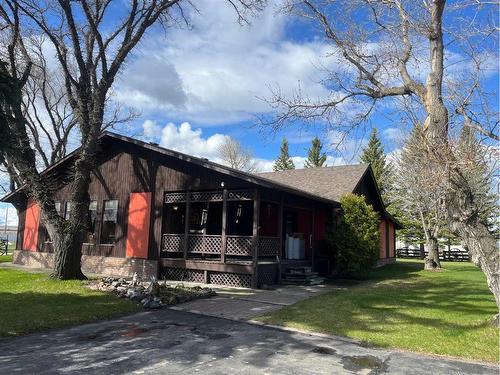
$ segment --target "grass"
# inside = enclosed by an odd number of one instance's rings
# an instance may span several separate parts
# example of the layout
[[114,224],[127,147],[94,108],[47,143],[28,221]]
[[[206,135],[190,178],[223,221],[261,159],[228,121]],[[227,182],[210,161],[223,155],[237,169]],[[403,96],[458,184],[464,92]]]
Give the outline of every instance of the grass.
[[12,262],[12,256],[11,254],[9,255],[0,255],[0,263],[8,262]]
[[484,275],[477,267],[470,263],[443,263],[444,272],[425,272],[421,261],[401,261],[396,264],[374,270],[369,280],[361,283],[345,283],[340,285],[340,289],[298,303],[260,317],[257,319],[270,324],[286,326],[304,330],[351,337],[376,346],[403,349],[412,351],[485,361],[497,362],[499,358],[499,336],[497,328],[491,326],[488,321],[497,311],[494,298],[488,289]]
[[[58,281],[49,279],[47,273],[32,273],[11,269],[0,269],[0,336],[15,336],[31,332],[91,322],[138,311],[141,309],[128,299],[120,299],[115,294],[101,292],[88,289],[83,281]],[[1,255],[0,262],[4,262],[7,258]]]

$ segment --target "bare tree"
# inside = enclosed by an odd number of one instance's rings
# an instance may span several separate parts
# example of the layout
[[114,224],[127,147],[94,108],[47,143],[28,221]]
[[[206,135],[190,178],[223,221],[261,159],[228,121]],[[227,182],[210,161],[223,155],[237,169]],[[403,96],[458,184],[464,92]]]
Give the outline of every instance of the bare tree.
[[226,137],[224,141],[220,146],[218,150],[218,156],[224,163],[232,168],[246,172],[251,173],[256,173],[258,170],[257,164],[253,157],[251,150],[243,147],[238,141],[230,137]]
[[[311,98],[298,91],[292,98],[283,96],[278,89],[269,101],[278,111],[276,118],[268,124],[275,129],[297,120],[320,121],[330,128],[347,131],[367,120],[383,101],[386,105],[399,106],[402,112],[411,107],[410,115],[415,117],[412,122],[421,124],[427,147],[427,153],[440,176],[449,175],[447,179],[441,180],[443,195],[436,198],[439,202],[443,201],[447,208],[451,228],[461,215],[459,222],[468,229],[460,231],[464,241],[477,248],[471,253],[477,253],[483,268],[488,264],[492,267],[497,260],[492,239],[481,222],[475,220],[476,202],[472,195],[474,191],[462,177],[460,164],[449,142],[450,130],[457,128],[473,128],[486,137],[485,143],[498,139],[498,100],[489,98],[485,90],[485,71],[490,63],[498,67],[497,38],[499,29],[497,23],[498,1],[458,1],[447,5],[446,0],[426,0],[420,2],[401,0],[284,0],[283,10],[308,19],[324,33],[324,40],[332,47],[328,58],[335,60],[334,68],[325,69],[325,84],[332,92],[325,98]],[[498,278],[498,273],[485,271],[490,288],[499,302],[498,282],[490,278]],[[466,197],[468,210],[457,210],[456,205]],[[461,66],[462,74],[457,74],[456,65]]]
[[[26,193],[41,206],[43,218],[54,245],[55,257],[54,277],[64,279],[85,277],[81,271],[81,249],[89,203],[88,190],[91,172],[94,168],[99,150],[99,135],[106,123],[105,118],[110,109],[107,102],[110,90],[126,59],[142,39],[147,31],[156,25],[166,27],[182,22],[188,22],[184,7],[192,5],[189,0],[132,1],[126,5],[109,0],[81,1],[60,0],[56,1],[4,0],[0,5],[0,13],[2,33],[7,40],[3,55],[7,56],[1,72],[5,83],[2,107],[7,143],[2,145],[2,154],[8,165],[14,168],[21,183],[26,186]],[[30,132],[40,127],[29,128],[32,123],[23,105],[23,91],[36,68],[33,56],[30,52],[28,40],[29,35],[43,35],[55,52],[56,62],[65,89],[65,99],[68,103],[79,134],[79,151],[73,162],[71,183],[71,198],[72,208],[69,220],[65,220],[57,214],[53,198],[54,188],[47,176],[41,175],[37,169],[36,147],[31,147]],[[235,9],[240,22],[249,13],[263,5],[263,0],[225,0]]]

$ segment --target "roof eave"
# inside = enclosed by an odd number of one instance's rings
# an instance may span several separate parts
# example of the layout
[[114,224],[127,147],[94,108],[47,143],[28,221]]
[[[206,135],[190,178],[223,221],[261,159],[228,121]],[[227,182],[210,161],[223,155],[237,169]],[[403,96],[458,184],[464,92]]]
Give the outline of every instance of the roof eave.
[[[244,172],[225,166],[200,158],[178,152],[122,135],[107,131],[103,131],[99,137],[99,139],[106,137],[133,144],[150,150],[155,152],[199,165],[203,167],[211,169],[223,174],[230,175],[251,183],[267,188],[274,189],[278,189],[288,193],[300,196],[327,204],[339,204],[336,201],[325,198],[297,189],[270,180],[256,175]],[[40,173],[43,175],[53,170],[69,159],[73,157],[79,152],[80,148],[76,149]],[[0,202],[9,202],[10,198],[21,192],[27,185],[23,185],[14,191],[1,198]]]

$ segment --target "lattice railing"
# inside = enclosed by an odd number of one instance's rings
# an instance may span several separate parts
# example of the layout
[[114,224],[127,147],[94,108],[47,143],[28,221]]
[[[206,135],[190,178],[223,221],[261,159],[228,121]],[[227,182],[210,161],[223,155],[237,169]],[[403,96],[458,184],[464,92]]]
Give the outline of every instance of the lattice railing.
[[258,287],[261,287],[265,285],[273,285],[276,283],[277,273],[277,266],[272,266],[274,267],[258,267]]
[[167,252],[183,252],[184,246],[184,235],[182,234],[163,234],[162,243],[162,251]]
[[188,242],[188,252],[191,253],[216,254],[220,254],[222,246],[222,236],[216,235],[189,235]]
[[179,192],[177,193],[166,193],[165,196],[165,200],[164,198],[165,203],[172,203],[185,202],[187,197],[186,193],[184,192]]
[[193,282],[204,283],[205,281],[204,270],[195,270],[179,268],[164,268],[163,271],[163,275],[165,279],[170,280],[186,281]]
[[252,237],[234,236],[227,236],[226,249],[226,255],[250,256],[252,255]]
[[[223,191],[195,191],[193,192],[179,192],[165,193],[164,200],[165,203],[173,203],[186,202],[189,193],[189,197],[192,202],[206,202],[223,201]],[[251,190],[229,190],[227,199],[232,201],[237,200],[250,200],[254,199],[254,192]]]
[[221,191],[211,191],[207,192],[192,192],[190,197],[191,201],[195,202],[200,201],[204,202],[211,201],[222,201],[223,199],[223,192]]
[[229,190],[228,193],[228,200],[250,200],[254,199],[254,192],[251,190],[232,190],[234,191]]
[[240,287],[248,287],[246,288],[252,287],[252,275],[248,274],[242,274],[223,272],[210,272],[209,277],[209,281],[211,284],[226,285]]
[[281,242],[279,237],[259,237],[259,248],[258,252],[259,256],[277,256],[279,253]]

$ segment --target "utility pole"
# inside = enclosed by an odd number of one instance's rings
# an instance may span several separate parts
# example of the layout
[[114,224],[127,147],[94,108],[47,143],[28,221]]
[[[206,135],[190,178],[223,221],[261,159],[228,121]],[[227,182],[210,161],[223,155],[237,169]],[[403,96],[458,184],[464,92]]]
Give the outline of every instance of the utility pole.
[[4,229],[4,235],[6,236],[7,242],[8,240],[7,231],[7,227],[8,213],[9,207],[7,207],[6,210],[5,220]]

